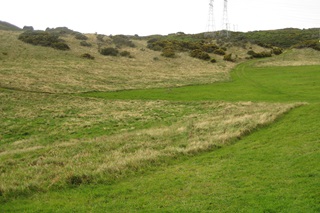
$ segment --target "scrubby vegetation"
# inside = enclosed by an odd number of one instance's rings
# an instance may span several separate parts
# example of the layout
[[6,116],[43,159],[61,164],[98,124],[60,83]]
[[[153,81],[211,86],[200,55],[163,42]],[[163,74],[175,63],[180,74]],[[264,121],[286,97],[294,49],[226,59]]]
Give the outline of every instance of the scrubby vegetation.
[[19,35],[19,40],[33,45],[37,45],[41,46],[50,47],[60,50],[68,50],[70,49],[68,45],[61,39],[59,39],[59,35],[47,32],[41,31],[26,31]]
[[265,51],[257,53],[252,50],[251,50],[246,53],[254,58],[261,58],[270,57],[272,56],[272,52],[271,51],[269,52]]
[[162,53],[161,55],[168,58],[174,58],[176,56],[175,52],[172,48],[166,47],[168,48],[163,48]]
[[318,40],[306,40],[308,41],[304,41],[299,43],[295,45],[294,46],[294,47],[299,49],[304,48],[311,48],[315,50],[320,51],[320,41]]
[[92,46],[92,44],[86,41],[81,41],[80,44],[81,46],[90,47]]
[[204,60],[210,60],[210,58],[209,54],[199,49],[195,49],[197,50],[194,50],[190,52],[190,56],[196,58]]
[[75,36],[76,39],[81,40],[86,40],[89,38],[87,36],[81,33],[76,33]]
[[116,35],[114,36],[110,36],[113,42],[118,48],[125,47],[133,47],[131,48],[135,47],[135,45],[127,36],[121,35]]
[[119,50],[115,48],[109,47],[107,48],[102,48],[100,51],[101,54],[107,56],[117,56],[119,54]]
[[83,58],[89,59],[92,60],[96,58],[88,53],[85,53],[80,56]]

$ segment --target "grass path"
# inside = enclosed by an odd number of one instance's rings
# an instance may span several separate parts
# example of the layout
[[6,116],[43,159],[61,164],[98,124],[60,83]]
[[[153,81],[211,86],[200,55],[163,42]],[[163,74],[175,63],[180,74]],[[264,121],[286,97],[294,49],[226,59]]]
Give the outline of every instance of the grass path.
[[286,102],[306,102],[310,104],[295,109],[274,124],[250,135],[233,145],[188,159],[178,159],[169,167],[160,166],[152,171],[126,179],[110,185],[88,185],[62,191],[53,191],[41,194],[36,194],[28,198],[21,198],[4,203],[0,206],[0,211],[27,212],[53,211],[58,212],[200,212],[320,212],[320,169],[319,165],[320,159],[320,66],[280,67],[256,67],[250,63],[245,63],[237,67],[232,73],[232,81],[214,84],[166,89],[137,90],[107,93],[87,93],[81,95],[112,99],[176,100],[183,101],[208,100]]
[[81,95],[86,96],[90,96],[108,99],[123,99],[168,100],[181,100],[185,101],[204,100],[244,101],[258,101],[281,102],[292,102],[299,101],[318,102],[320,95],[320,65],[306,66],[280,67],[255,67],[252,62],[247,62],[236,67],[232,74],[232,80],[229,82],[224,82],[206,85],[191,86],[174,88],[139,90],[133,90],[114,92],[107,92],[85,93]]

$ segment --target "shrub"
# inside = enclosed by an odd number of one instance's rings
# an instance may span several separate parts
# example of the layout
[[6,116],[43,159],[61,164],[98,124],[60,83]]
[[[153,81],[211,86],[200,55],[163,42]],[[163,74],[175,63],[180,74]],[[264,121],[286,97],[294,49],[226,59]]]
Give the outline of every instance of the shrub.
[[80,44],[81,46],[90,47],[92,46],[92,44],[87,42],[88,41],[81,41]]
[[213,58],[209,61],[212,63],[216,63],[217,62],[216,59]]
[[127,36],[121,35],[118,35],[110,37],[112,38],[114,44],[118,47],[124,47],[122,46],[131,47],[135,47],[135,45]]
[[202,46],[202,50],[208,53],[214,53],[214,51],[215,51],[220,48],[216,45],[214,44],[206,44]]
[[69,47],[63,40],[59,39],[59,36],[56,34],[51,33],[42,31],[27,31],[19,35],[18,39],[26,43],[32,44],[33,45],[37,45],[41,46],[50,47],[61,50],[67,50],[71,49]]
[[68,45],[63,42],[55,42],[57,43],[53,43],[51,46],[52,48],[60,50],[69,50],[70,48]]
[[209,54],[199,49],[195,49],[197,50],[194,50],[190,52],[190,56],[196,58],[204,60],[210,60],[210,56],[208,55]]
[[311,48],[315,50],[320,51],[320,42],[317,40],[306,40],[308,41],[301,42],[298,44],[293,47],[300,49],[303,48]]
[[224,52],[226,51],[221,48],[214,50],[214,54],[221,55],[225,55],[226,53]]
[[251,50],[246,53],[254,58],[260,58],[271,57],[272,55],[272,53],[270,52],[262,51],[264,52],[257,53],[252,50]]
[[87,36],[81,33],[76,33],[75,36],[76,39],[81,40],[86,40],[89,38]]
[[168,58],[174,58],[175,57],[175,53],[173,49],[169,48],[165,48],[165,50],[164,48],[161,55]]
[[283,53],[283,49],[282,48],[274,47],[272,49],[273,54],[278,55],[282,54]]
[[83,58],[93,60],[95,59],[93,56],[88,53],[85,53],[80,56]]
[[122,51],[121,53],[120,51],[120,56],[125,57],[127,57],[131,58],[132,57],[129,51]]
[[120,53],[119,52],[116,48],[109,47],[107,48],[103,48],[100,50],[100,54],[107,56],[116,56]]
[[101,42],[104,42],[104,36],[106,35],[101,34],[97,34],[96,37],[97,40]]

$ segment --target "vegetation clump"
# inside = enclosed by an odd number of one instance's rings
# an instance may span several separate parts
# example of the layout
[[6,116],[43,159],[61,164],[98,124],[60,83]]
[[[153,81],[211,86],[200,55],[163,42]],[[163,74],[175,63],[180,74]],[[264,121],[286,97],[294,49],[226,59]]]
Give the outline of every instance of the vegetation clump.
[[108,48],[103,48],[100,50],[100,54],[107,56],[117,56],[119,54],[119,50],[115,48],[111,47],[106,47]]
[[92,44],[86,41],[82,41],[81,40],[80,45],[86,47],[91,47],[92,45]]
[[263,58],[270,57],[272,56],[272,52],[263,51],[259,53],[254,52],[253,50],[250,50],[246,53],[249,55],[253,58]]
[[171,48],[164,48],[161,55],[168,58],[173,58],[177,55],[175,55],[175,51]]
[[89,38],[87,36],[81,33],[76,33],[75,36],[76,39],[81,40],[86,40]]
[[199,49],[195,49],[197,50],[194,50],[190,52],[190,56],[196,58],[204,60],[210,60],[210,58],[209,54]]
[[71,48],[61,39],[59,39],[59,35],[47,32],[41,31],[26,31],[19,35],[18,39],[26,43],[28,43],[34,45],[49,47],[51,47],[60,50],[68,50]]
[[127,36],[123,35],[118,35],[114,36],[111,36],[113,42],[116,46],[120,48],[121,47],[133,47],[131,48],[135,47],[135,45]]
[[309,40],[301,42],[300,43],[294,46],[294,47],[299,49],[306,48],[311,48],[315,50],[320,51],[320,41],[316,40]]
[[235,61],[232,57],[232,53],[224,55],[223,60],[231,62],[235,62]]
[[93,60],[96,58],[88,53],[85,53],[80,56],[83,58]]
[[121,53],[120,51],[120,56],[124,57],[133,58],[133,57],[129,51],[122,51]]

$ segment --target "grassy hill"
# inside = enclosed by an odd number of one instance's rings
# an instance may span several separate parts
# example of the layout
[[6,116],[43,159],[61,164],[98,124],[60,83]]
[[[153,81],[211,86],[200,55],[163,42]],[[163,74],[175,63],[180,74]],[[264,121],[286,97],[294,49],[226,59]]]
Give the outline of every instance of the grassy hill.
[[[135,36],[123,37],[88,34],[84,35],[66,28],[48,29],[50,35],[58,36],[61,42],[67,44],[70,50],[62,51],[54,48],[28,44],[18,39],[21,32],[0,31],[0,211],[7,212],[71,212],[126,212],[131,211],[154,212],[188,212],[192,211],[229,212],[315,212],[319,211],[319,142],[320,52],[313,49],[286,49],[284,53],[263,59],[250,59],[249,50],[257,53],[270,51],[270,47],[264,47],[245,41],[241,43],[204,38],[199,35],[178,35],[142,37]],[[215,45],[227,55],[232,53],[233,62],[224,60],[224,56],[209,51],[209,56],[216,59],[215,63],[190,57],[191,48],[215,49]],[[99,49],[114,47],[120,52],[117,57],[100,55]],[[170,50],[174,52],[174,58],[163,57],[163,53]],[[95,59],[83,58],[84,53],[88,54]]]
[[22,29],[14,25],[7,22],[1,21],[0,22],[0,30],[13,31],[19,31]]

